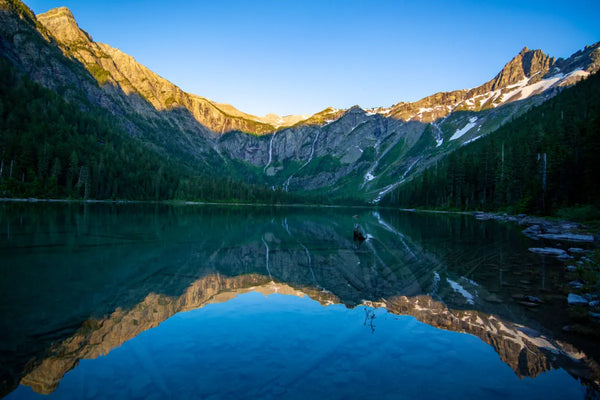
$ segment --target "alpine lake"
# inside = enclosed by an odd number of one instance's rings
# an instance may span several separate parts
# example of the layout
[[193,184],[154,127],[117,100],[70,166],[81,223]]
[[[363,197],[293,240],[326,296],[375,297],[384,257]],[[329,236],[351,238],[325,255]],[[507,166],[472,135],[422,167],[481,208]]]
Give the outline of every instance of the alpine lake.
[[[9,399],[276,399],[571,399],[598,398],[599,350],[594,340],[563,330],[570,320],[564,290],[565,262],[551,256],[531,253],[527,248],[543,246],[522,234],[518,225],[478,220],[469,215],[423,213],[363,208],[71,203],[0,203],[0,396]],[[354,240],[353,230],[357,225],[367,240]]]

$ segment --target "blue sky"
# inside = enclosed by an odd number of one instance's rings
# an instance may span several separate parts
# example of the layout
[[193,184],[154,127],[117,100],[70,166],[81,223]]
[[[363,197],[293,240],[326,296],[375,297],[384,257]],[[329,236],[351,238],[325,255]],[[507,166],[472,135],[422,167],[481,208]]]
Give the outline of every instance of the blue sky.
[[436,92],[475,87],[494,77],[504,65],[525,46],[543,51],[555,57],[567,57],[584,46],[600,41],[600,1],[446,1],[322,0],[204,1],[114,0],[100,1],[64,0],[25,0],[26,4],[37,14],[59,6],[70,7],[81,28],[96,40],[121,49],[152,70],[187,91],[216,101],[229,103],[243,111],[257,115],[273,112],[280,115],[313,113],[330,106],[345,108],[357,104],[363,107],[388,106],[401,101],[414,101]]

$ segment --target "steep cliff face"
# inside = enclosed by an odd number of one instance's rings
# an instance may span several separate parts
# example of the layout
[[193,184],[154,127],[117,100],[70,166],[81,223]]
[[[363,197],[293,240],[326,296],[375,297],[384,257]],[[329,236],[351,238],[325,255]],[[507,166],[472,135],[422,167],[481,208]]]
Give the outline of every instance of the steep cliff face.
[[[101,67],[88,69],[94,60],[110,61],[101,46],[93,44],[88,35],[77,27],[71,14],[67,9],[58,9],[43,20],[51,28],[56,30],[57,37],[70,38],[69,45],[63,45],[33,14],[25,5],[17,0],[0,0],[0,49],[1,55],[35,82],[55,91],[68,101],[86,110],[104,108],[114,117],[114,124],[130,135],[140,140],[140,144],[159,152],[175,156],[194,166],[205,168],[218,163],[220,159],[214,150],[214,134],[195,120],[189,112],[179,109],[159,111],[136,92],[127,92],[115,83],[99,84],[103,79],[110,79]],[[84,62],[89,61],[87,66],[75,56],[79,55]],[[118,79],[125,82],[125,77],[118,75]]]
[[[0,0],[0,49],[2,56],[8,59],[21,71],[25,72],[34,80],[49,88],[57,90],[66,86],[70,83],[77,82],[82,90],[91,98],[100,97],[99,91],[95,90],[94,80],[79,65],[66,61],[51,35],[37,20],[31,11],[22,2],[9,0]],[[67,97],[73,93],[63,90],[62,92]]]
[[525,46],[516,57],[511,60],[495,78],[483,86],[487,89],[496,90],[504,88],[510,85],[516,84],[525,78],[531,78],[536,75],[539,75],[538,80],[547,73],[555,62],[555,59],[546,55],[540,50],[530,50]]

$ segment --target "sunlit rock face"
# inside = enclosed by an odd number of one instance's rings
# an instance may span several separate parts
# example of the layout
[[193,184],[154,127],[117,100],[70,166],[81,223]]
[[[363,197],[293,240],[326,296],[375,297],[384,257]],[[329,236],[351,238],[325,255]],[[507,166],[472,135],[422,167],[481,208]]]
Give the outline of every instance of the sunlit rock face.
[[[236,130],[252,133],[263,133],[273,131],[274,127],[259,120],[255,117],[242,113],[227,105],[222,105],[229,113],[222,110],[214,103],[202,97],[189,94],[140,64],[132,57],[108,45],[94,42],[86,32],[80,29],[69,9],[62,7],[37,16],[37,18],[59,44],[67,56],[71,56],[81,62],[84,66],[97,80],[102,87],[108,84],[107,92],[112,85],[120,88],[127,96],[138,95],[147,101],[157,112],[177,108],[185,108],[197,122],[212,132],[221,133]],[[141,102],[130,103],[136,112],[148,116],[152,111]]]

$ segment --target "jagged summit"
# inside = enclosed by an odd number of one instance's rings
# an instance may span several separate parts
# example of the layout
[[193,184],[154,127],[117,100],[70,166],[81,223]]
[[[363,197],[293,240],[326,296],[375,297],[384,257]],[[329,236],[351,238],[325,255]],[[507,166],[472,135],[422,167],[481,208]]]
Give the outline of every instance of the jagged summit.
[[526,78],[530,78],[539,73],[540,78],[548,72],[555,62],[555,58],[547,55],[540,50],[530,50],[525,46],[519,54],[506,64],[499,74],[487,84],[485,88],[493,91],[504,88],[510,85],[516,84]]
[[432,122],[446,116],[455,111],[479,111],[493,108],[536,95],[554,87],[569,85],[600,69],[600,42],[574,54],[566,60],[562,59],[557,60],[540,50],[531,50],[526,46],[512,59],[501,70],[493,79],[473,89],[462,89],[449,92],[440,92],[412,103],[400,102],[388,108],[377,108],[369,111],[390,117],[406,121],[413,120],[424,122]]
[[66,7],[59,7],[38,15],[36,16],[37,20],[49,30],[58,41],[68,45],[72,45],[76,43],[88,43],[93,41],[90,35],[79,27],[70,9]]
[[363,113],[366,111],[358,105],[355,105],[351,107],[345,112],[348,113]]

